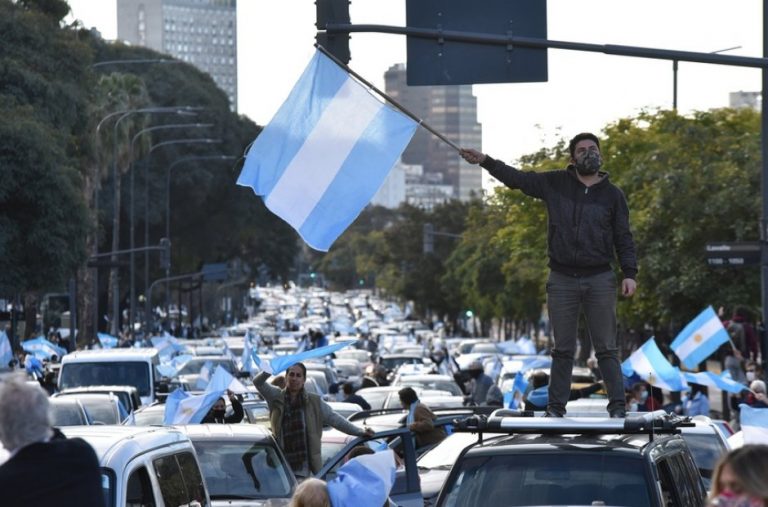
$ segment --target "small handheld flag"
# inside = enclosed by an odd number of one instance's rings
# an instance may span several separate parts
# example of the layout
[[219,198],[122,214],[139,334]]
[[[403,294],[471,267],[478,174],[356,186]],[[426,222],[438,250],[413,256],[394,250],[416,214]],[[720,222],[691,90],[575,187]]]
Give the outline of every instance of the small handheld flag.
[[710,306],[703,311],[682,330],[671,344],[671,347],[686,368],[693,370],[700,363],[706,359],[722,345],[731,339],[713,308]]
[[678,368],[671,365],[661,352],[655,342],[654,337],[651,337],[644,345],[631,354],[629,358],[622,363],[622,371],[625,376],[631,376],[634,372],[650,384],[657,387],[670,391],[681,391],[687,389],[687,385]]

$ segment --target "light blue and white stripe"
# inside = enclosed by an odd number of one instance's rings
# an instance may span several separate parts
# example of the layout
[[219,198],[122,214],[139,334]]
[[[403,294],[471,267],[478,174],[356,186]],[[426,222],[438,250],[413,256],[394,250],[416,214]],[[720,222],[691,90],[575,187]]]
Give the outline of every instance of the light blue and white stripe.
[[685,380],[689,383],[703,385],[716,388],[725,391],[737,394],[744,390],[748,390],[748,387],[732,380],[729,376],[720,376],[711,372],[706,371],[697,373],[685,372],[684,373]]
[[768,408],[754,408],[744,404],[740,404],[740,419],[741,429],[743,433],[743,442],[745,445],[752,444],[759,444],[768,445]]
[[668,391],[679,391],[687,389],[687,385],[679,369],[671,365],[660,351],[652,336],[644,345],[631,354],[629,358],[622,363],[622,368],[623,374],[629,377],[634,372],[642,378],[652,385]]
[[375,194],[415,132],[416,122],[378,99],[340,67],[318,51],[275,116],[255,140],[249,152],[237,183],[252,188],[257,195],[263,196],[266,206],[296,229],[308,245],[317,250],[327,251],[335,240],[354,220]]

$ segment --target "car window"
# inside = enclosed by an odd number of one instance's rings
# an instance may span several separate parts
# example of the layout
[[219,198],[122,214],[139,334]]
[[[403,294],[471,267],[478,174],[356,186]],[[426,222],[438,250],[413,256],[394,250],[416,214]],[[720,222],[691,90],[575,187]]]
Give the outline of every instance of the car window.
[[154,507],[156,504],[149,475],[145,467],[142,466],[131,472],[126,487],[126,507]]
[[[104,499],[104,506],[111,507],[116,505],[115,497],[116,493],[115,474],[113,470],[109,468],[103,467],[100,470],[102,490]],[[147,505],[147,507],[155,507],[152,505]],[[132,507],[130,503],[126,507]]]
[[678,490],[675,486],[676,477],[673,471],[674,466],[670,462],[670,458],[666,457],[658,462],[657,466],[659,478],[659,484],[661,488],[662,504],[665,507],[682,507],[680,497]]
[[164,503],[169,506],[181,506],[196,501],[203,505],[207,505],[205,497],[205,489],[194,459],[191,453],[185,452],[161,457],[154,460],[153,465]]
[[245,442],[197,441],[194,444],[210,495],[212,500],[245,499],[288,498],[292,493],[292,482],[289,477],[290,472],[275,448],[267,444]]
[[695,463],[704,482],[705,487],[709,490],[712,474],[717,462],[727,451],[722,442],[714,432],[710,434],[694,434],[685,432],[681,435],[686,442],[692,454]]
[[62,389],[100,385],[127,385],[136,387],[140,396],[151,396],[150,388],[149,367],[148,363],[139,361],[131,361],[115,362],[66,363],[60,371],[59,387]]
[[442,380],[434,381],[436,380],[411,380],[407,378],[400,383],[404,386],[419,387],[424,389],[446,391],[455,396],[459,396],[463,394],[460,387],[455,382]]
[[451,507],[498,505],[515,506],[554,505],[620,505],[628,507],[644,507],[650,504],[647,484],[644,478],[642,459],[598,453],[504,455],[466,458],[456,465],[460,468],[451,483],[445,486],[447,492],[444,505]]
[[200,469],[194,455],[190,452],[184,452],[176,455],[177,459],[185,481],[185,484],[190,501],[198,501],[202,505],[206,505],[206,489]]
[[220,359],[214,358],[196,358],[189,361],[178,371],[177,375],[190,375],[199,374],[206,362],[211,362],[213,366],[211,370],[213,373],[217,366],[222,366],[229,374],[234,374],[234,369],[232,361],[230,359],[221,357]]
[[57,403],[51,405],[52,426],[68,426],[88,424],[84,418],[81,408],[76,404],[63,404]]

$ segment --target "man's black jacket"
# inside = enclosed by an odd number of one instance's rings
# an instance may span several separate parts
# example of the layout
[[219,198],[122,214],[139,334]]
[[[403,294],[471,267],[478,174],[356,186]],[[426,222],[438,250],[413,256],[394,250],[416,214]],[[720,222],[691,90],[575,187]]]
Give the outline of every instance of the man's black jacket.
[[549,266],[554,271],[573,276],[582,276],[600,273],[610,270],[610,265],[617,255],[625,278],[635,278],[637,271],[637,262],[634,243],[629,224],[629,211],[625,197],[621,190],[610,182],[607,173],[601,172],[602,180],[588,188],[579,180],[574,167],[570,166],[564,170],[537,173],[519,170],[487,156],[481,165],[493,176],[510,188],[520,190],[527,195],[544,200],[548,211],[548,246]]

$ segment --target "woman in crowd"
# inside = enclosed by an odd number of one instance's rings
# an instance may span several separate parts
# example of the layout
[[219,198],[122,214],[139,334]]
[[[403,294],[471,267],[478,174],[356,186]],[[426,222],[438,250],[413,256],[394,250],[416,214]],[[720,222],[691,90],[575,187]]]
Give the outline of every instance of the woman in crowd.
[[715,507],[768,507],[768,483],[765,473],[768,468],[768,445],[746,445],[730,452],[722,458],[714,471],[709,506]]

